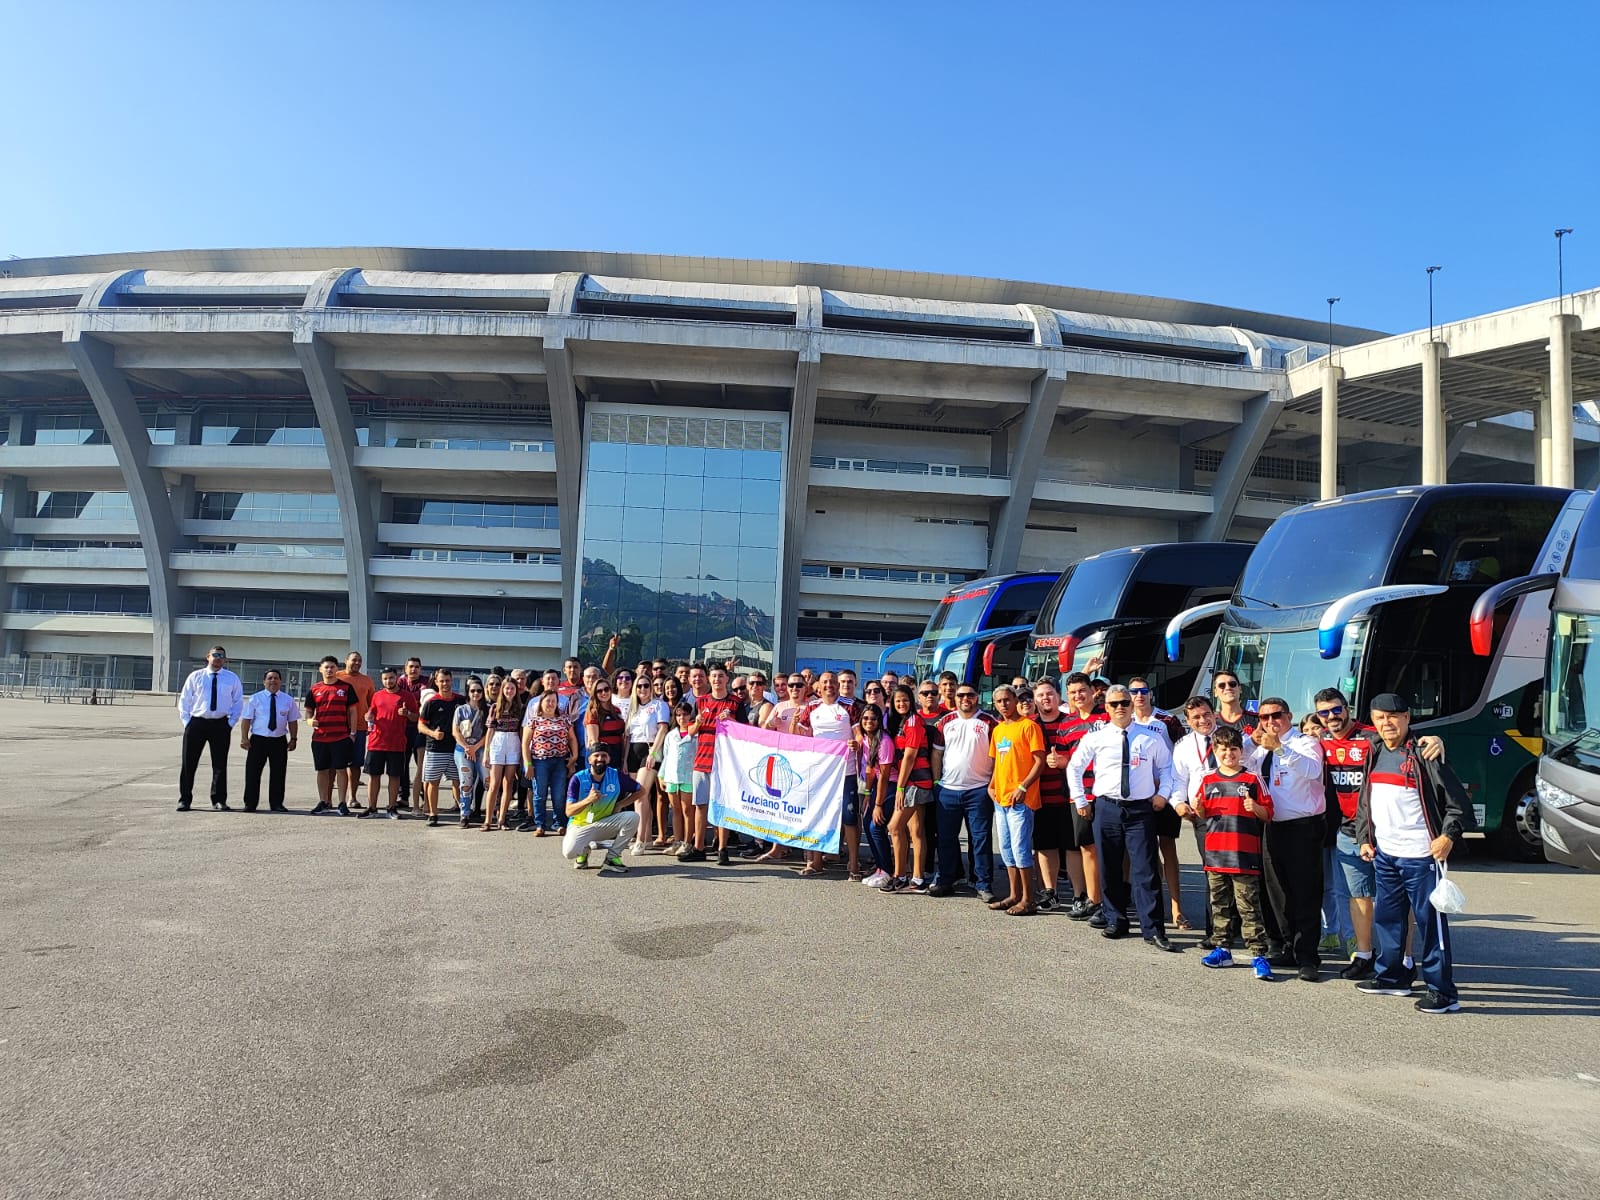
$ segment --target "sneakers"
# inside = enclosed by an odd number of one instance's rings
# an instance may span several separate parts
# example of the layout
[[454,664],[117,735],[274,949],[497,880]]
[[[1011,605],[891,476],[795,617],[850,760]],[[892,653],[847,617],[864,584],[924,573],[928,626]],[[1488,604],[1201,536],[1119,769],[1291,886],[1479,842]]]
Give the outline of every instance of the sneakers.
[[1458,1000],[1445,998],[1442,994],[1430,988],[1423,997],[1414,1002],[1414,1007],[1418,1012],[1430,1015],[1436,1015],[1452,1013],[1462,1011]]
[[[987,905],[993,903],[996,898],[993,892],[986,889],[977,890],[976,896],[980,903]],[[930,895],[939,894],[936,892],[930,892]]]
[[923,878],[913,877],[909,882],[906,890],[913,894],[923,895],[927,895],[931,889],[931,881]]
[[579,870],[583,870],[587,869],[589,865],[588,860],[589,852],[586,848],[574,861],[574,869]]
[[521,832],[530,832],[536,828],[536,823],[530,818],[525,818],[514,827],[514,831]]
[[350,811],[346,803],[340,802],[337,807],[337,811],[340,816],[345,817],[350,815]]
[[881,889],[888,883],[891,877],[879,868],[862,881],[863,885],[869,888]]
[[357,814],[357,819],[368,819],[380,816],[380,811],[374,808],[368,808]]
[[1263,981],[1273,981],[1274,977],[1271,964],[1267,957],[1258,955],[1253,958],[1252,965],[1256,979]]
[[1325,956],[1336,957],[1345,956],[1346,952],[1343,938],[1336,934],[1326,934],[1319,940],[1319,953]]
[[1097,908],[1088,918],[1088,923],[1091,928],[1103,930],[1107,928],[1109,923],[1103,912]]
[[1042,912],[1054,911],[1058,903],[1057,892],[1053,889],[1044,889],[1039,897],[1037,904],[1038,910]]
[[954,892],[954,887],[949,884],[936,884],[928,889],[927,894],[933,897],[940,898],[953,896]]
[[1233,966],[1233,959],[1231,953],[1228,949],[1219,947],[1212,950],[1202,958],[1202,964],[1209,968],[1224,968]]
[[1075,921],[1087,921],[1093,916],[1097,906],[1091,903],[1086,895],[1075,897],[1067,910],[1068,917]]
[[1365,957],[1355,957],[1340,972],[1340,978],[1348,980],[1357,981],[1372,979],[1375,975],[1374,957],[1370,954]]
[[430,815],[426,823],[427,827],[438,827],[440,823],[437,815]]
[[699,863],[707,861],[707,856],[705,850],[694,847],[690,847],[682,853],[678,855],[678,861],[686,863]]
[[717,861],[717,865],[722,866],[728,866],[731,862],[729,849],[723,848],[718,851]]
[[[318,814],[332,810],[332,806],[327,802],[323,801],[319,801],[310,811],[312,815]],[[189,806],[183,804],[180,809],[187,811]]]
[[1410,995],[1410,987],[1405,985],[1387,982],[1375,976],[1356,983],[1356,991],[1369,995],[1405,997]]
[[393,820],[399,820],[400,818],[399,810],[392,808],[385,810],[386,819]]
[[630,870],[619,853],[611,853],[605,859],[601,868],[601,873],[625,874]]

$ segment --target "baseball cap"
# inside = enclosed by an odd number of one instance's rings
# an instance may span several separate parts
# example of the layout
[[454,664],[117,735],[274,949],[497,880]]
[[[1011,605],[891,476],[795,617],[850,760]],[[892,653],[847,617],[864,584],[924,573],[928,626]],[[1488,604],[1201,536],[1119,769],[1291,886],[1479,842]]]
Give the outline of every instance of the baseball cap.
[[1372,710],[1390,713],[1409,713],[1410,703],[1398,694],[1391,692],[1387,692],[1374,697],[1370,706]]

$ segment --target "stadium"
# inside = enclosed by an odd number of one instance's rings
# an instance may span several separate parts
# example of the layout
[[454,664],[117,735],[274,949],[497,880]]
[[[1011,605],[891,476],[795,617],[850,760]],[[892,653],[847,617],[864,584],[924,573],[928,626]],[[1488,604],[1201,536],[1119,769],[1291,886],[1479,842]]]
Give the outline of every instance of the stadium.
[[[1050,569],[1107,547],[1195,537],[1255,539],[1279,512],[1319,495],[1318,414],[1290,380],[1325,354],[1382,338],[1378,332],[1193,302],[1010,281],[813,264],[581,252],[312,248],[184,251],[0,262],[0,623],[5,661],[19,680],[57,675],[172,691],[211,643],[221,641],[248,681],[266,664],[294,669],[357,646],[373,664],[409,656],[467,667],[546,664],[623,632],[625,655],[715,655],[786,664],[872,662],[881,646],[913,636],[953,582],[1022,569]],[[1416,482],[1415,392],[1411,417],[1362,422],[1363,451],[1339,461],[1340,491]],[[1527,479],[1528,465],[1491,438],[1452,455],[1452,479]]]

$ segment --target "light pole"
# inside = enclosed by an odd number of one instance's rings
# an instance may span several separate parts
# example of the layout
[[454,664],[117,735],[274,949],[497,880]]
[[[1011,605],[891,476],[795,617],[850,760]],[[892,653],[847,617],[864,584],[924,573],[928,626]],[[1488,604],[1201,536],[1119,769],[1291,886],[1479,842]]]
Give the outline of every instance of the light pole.
[[1564,315],[1564,285],[1563,240],[1565,236],[1574,232],[1572,227],[1555,229],[1554,234],[1556,239],[1558,252],[1558,309]]
[[1430,342],[1436,341],[1434,326],[1433,283],[1433,275],[1443,268],[1438,265],[1431,265],[1426,268],[1428,279]]
[[1334,305],[1340,301],[1342,297],[1329,297],[1326,301],[1328,305],[1328,354],[1331,361],[1333,351],[1333,311]]

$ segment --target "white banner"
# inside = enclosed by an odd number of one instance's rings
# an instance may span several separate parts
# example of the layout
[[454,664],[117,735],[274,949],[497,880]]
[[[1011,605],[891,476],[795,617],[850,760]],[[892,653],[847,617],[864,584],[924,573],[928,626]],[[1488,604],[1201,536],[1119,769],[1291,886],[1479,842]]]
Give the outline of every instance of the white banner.
[[764,840],[812,851],[839,853],[844,783],[849,765],[848,743],[805,737],[726,722],[718,724],[711,787],[710,824]]

